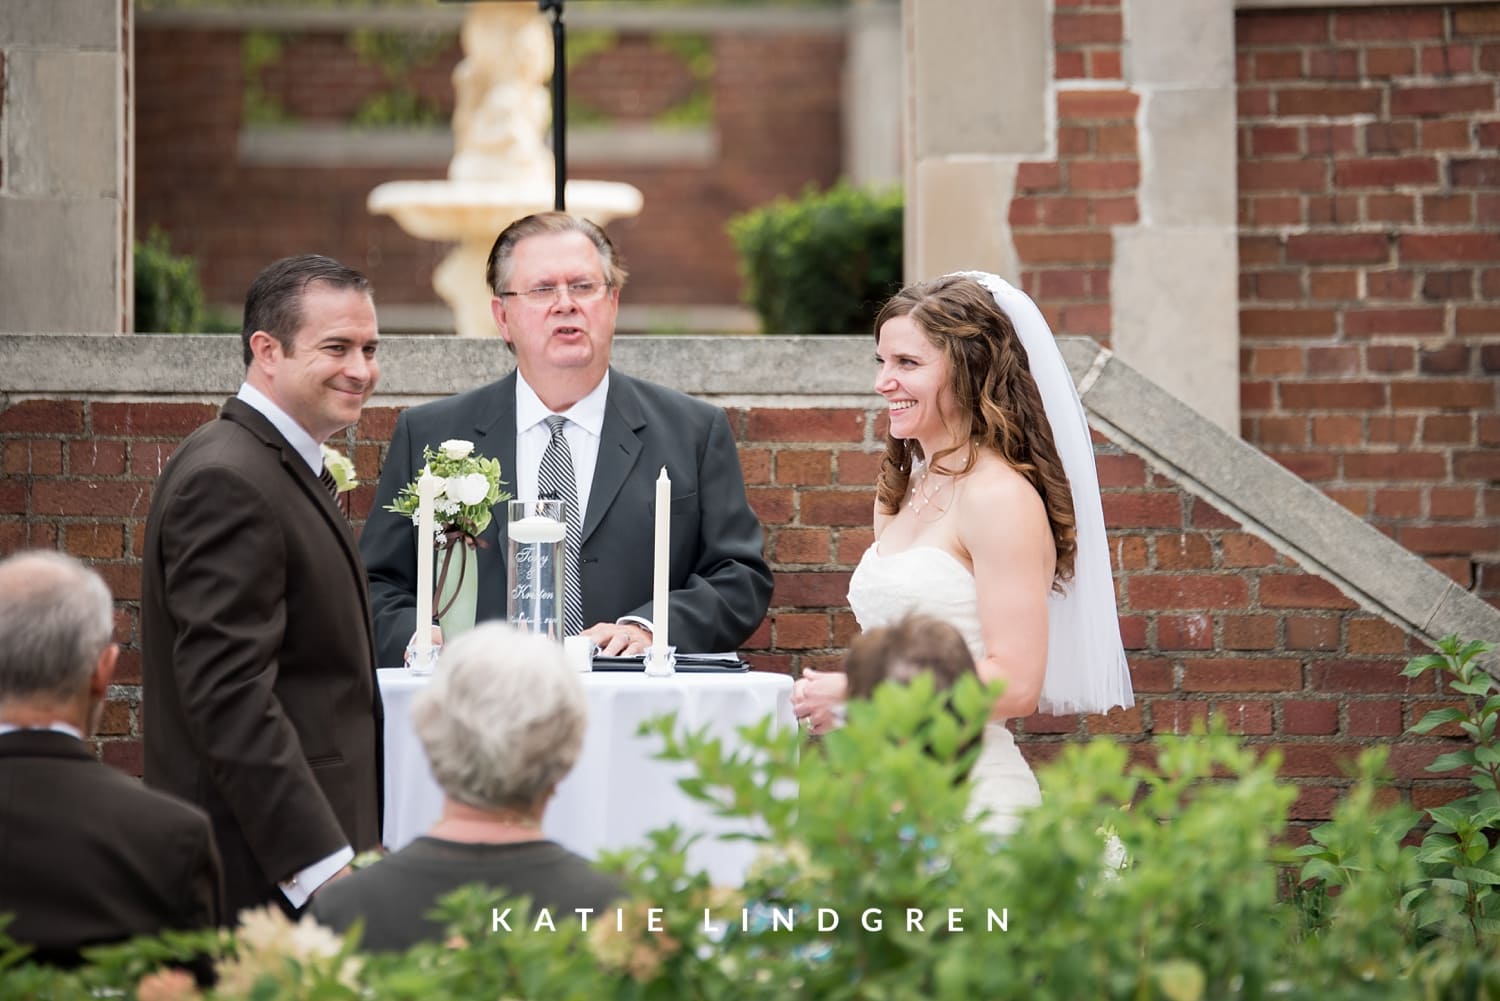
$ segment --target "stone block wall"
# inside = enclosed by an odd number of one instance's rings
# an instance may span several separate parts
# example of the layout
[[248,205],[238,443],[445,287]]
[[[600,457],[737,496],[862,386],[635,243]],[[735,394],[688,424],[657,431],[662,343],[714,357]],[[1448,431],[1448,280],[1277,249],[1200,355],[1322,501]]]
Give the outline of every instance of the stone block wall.
[[1339,9],[1241,11],[1237,16],[1241,390],[1244,437],[1467,587],[1500,603],[1500,313],[1500,112],[1500,4],[1450,4]]

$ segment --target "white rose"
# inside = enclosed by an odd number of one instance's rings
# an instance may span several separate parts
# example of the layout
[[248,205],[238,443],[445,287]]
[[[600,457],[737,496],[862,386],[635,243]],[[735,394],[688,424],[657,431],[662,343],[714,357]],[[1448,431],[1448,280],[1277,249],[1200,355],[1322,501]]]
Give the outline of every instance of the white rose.
[[471,473],[451,481],[449,485],[449,496],[453,497],[465,505],[476,505],[485,501],[489,493],[489,481],[483,473]]
[[460,460],[466,458],[472,453],[474,446],[471,441],[456,439],[442,441],[440,448],[446,457],[452,460]]

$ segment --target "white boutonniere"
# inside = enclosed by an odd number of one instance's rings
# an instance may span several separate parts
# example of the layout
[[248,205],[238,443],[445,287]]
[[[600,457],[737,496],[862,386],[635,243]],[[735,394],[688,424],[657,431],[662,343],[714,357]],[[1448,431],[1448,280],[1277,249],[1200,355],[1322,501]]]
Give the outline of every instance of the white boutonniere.
[[333,478],[339,494],[347,493],[360,485],[354,464],[348,457],[324,443],[321,448],[324,465]]

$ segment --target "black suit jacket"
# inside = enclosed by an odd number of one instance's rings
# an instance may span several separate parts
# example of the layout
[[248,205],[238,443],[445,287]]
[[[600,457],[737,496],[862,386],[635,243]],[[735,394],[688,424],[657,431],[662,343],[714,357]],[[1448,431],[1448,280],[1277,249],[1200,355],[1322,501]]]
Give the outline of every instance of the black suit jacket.
[[15,915],[6,933],[37,950],[33,958],[62,965],[76,964],[80,948],[173,929],[209,927],[221,920],[222,878],[208,819],[201,811],[170,796],[153,791],[94,758],[85,744],[63,733],[27,729],[0,735],[0,912]]
[[379,697],[375,680],[371,620],[362,565],[348,520],[302,459],[266,418],[238,399],[230,399],[218,419],[198,429],[177,448],[156,484],[146,534],[141,598],[145,718],[145,777],[148,783],[203,806],[212,820],[226,875],[228,917],[259,902],[286,903],[276,884],[347,844],[359,852],[380,842]]
[[[580,578],[585,626],[633,614],[652,620],[655,482],[664,465],[672,482],[669,641],[682,652],[733,651],[748,638],[764,617],[774,582],[763,556],[763,530],[748,504],[733,433],[721,408],[612,370],[597,461],[581,532]],[[516,374],[470,392],[406,410],[399,418],[382,470],[376,500],[359,542],[368,571],[381,666],[399,666],[414,628],[416,560],[413,522],[384,509],[421,469],[423,445],[435,447],[448,438],[474,441],[477,453],[500,460],[509,493],[515,494]],[[506,614],[506,518],[503,504],[480,540],[488,544],[478,550],[477,619],[503,619]]]

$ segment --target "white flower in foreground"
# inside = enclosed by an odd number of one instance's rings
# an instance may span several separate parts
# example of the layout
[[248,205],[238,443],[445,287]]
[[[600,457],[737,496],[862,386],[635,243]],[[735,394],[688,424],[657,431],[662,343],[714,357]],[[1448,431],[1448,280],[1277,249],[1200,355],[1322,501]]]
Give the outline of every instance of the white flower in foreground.
[[481,473],[470,473],[449,482],[447,489],[448,496],[455,498],[464,505],[474,505],[483,503],[488,496],[490,487],[489,482],[485,475]]
[[[315,980],[330,977],[346,987],[355,988],[360,965],[357,957],[338,958],[343,945],[342,936],[316,923],[309,914],[294,925],[279,909],[267,906],[241,912],[237,936],[236,955],[219,964],[217,992],[225,997],[246,996],[263,989],[262,978],[269,978],[273,983],[310,985]],[[289,959],[297,961],[295,965],[287,963]]]
[[454,460],[460,460],[469,456],[474,448],[474,444],[470,441],[458,439],[450,439],[442,442],[440,448],[447,458]]

